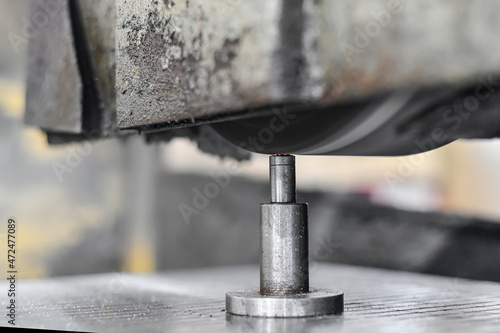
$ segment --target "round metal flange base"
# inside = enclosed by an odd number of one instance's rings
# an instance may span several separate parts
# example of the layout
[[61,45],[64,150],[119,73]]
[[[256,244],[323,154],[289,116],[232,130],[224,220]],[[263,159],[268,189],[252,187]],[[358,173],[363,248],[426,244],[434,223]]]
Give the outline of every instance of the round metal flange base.
[[231,314],[240,315],[262,317],[302,317],[341,314],[344,308],[344,295],[342,291],[322,290],[312,290],[308,293],[280,296],[275,296],[263,295],[256,291],[240,291],[230,292],[226,294],[226,311]]

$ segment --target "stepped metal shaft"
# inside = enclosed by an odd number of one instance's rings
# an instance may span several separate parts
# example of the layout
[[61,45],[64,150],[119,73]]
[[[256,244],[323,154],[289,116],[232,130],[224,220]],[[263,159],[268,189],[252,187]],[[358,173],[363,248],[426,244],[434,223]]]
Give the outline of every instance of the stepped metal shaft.
[[270,165],[271,203],[261,205],[260,229],[261,233],[261,254],[260,293],[266,295],[283,295],[304,293],[309,291],[308,234],[307,203],[296,203],[295,157],[288,155],[272,155],[270,159]]

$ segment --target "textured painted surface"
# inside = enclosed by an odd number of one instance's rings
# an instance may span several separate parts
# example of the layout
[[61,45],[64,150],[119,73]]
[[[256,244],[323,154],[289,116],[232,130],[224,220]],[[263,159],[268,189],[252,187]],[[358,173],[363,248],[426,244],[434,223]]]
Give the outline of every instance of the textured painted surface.
[[82,129],[82,98],[83,90],[77,62],[71,25],[69,7],[66,1],[39,1],[32,1],[32,10],[30,18],[44,18],[46,23],[35,29],[34,37],[30,39],[30,46],[28,60],[27,94],[26,103],[25,122],[30,125],[37,126],[46,130],[70,133],[80,133]]
[[117,42],[117,67],[118,123],[121,127],[188,119],[227,110],[241,109],[253,105],[265,104],[271,97],[274,65],[273,58],[275,46],[279,41],[278,20],[280,0],[239,1],[235,0],[213,1],[144,1],[118,0]]
[[[145,275],[113,274],[58,279],[19,281],[20,296],[17,301],[18,320],[19,326],[85,331],[112,332],[346,332],[496,332],[500,321],[500,284],[488,283],[337,265],[319,265],[312,271],[311,284],[319,288],[337,288],[345,291],[345,311],[343,315],[317,318],[280,319],[251,318],[226,315],[224,297],[226,291],[257,288],[259,275],[257,266],[226,267]],[[0,288],[7,288],[6,282],[1,282]],[[4,295],[1,299],[2,307],[6,305]]]
[[196,118],[206,118],[269,106],[298,103],[333,104],[396,90],[410,86],[417,87],[450,85],[459,86],[476,82],[478,74],[498,73],[500,69],[498,38],[500,3],[494,1],[460,0],[425,1],[396,0],[356,1],[302,0],[244,1],[234,0],[204,1],[144,1],[118,0],[117,50],[118,123],[122,128],[180,121],[188,124]]
[[324,96],[331,101],[340,98],[353,98],[380,91],[397,89],[402,86],[437,85],[446,84],[461,85],[467,82],[477,83],[477,75],[482,74],[498,74],[500,70],[500,39],[496,33],[500,27],[500,22],[496,18],[500,12],[500,2],[493,0],[445,0],[435,1],[431,0],[417,1],[413,0],[337,1],[321,0],[319,4],[318,19],[321,23],[318,41],[325,91]]

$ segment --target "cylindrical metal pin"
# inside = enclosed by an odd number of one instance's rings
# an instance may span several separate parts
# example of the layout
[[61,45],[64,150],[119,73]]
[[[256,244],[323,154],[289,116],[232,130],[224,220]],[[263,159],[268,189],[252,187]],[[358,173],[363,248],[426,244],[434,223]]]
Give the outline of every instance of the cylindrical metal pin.
[[309,292],[308,233],[308,206],[304,203],[296,203],[295,172],[295,157],[288,155],[275,155],[270,157],[271,199],[271,203],[261,205],[261,217],[260,221],[261,239],[261,263],[260,292],[265,295],[283,295],[305,293]]
[[272,155],[270,158],[270,182],[271,188],[270,203],[296,203],[296,197],[295,157],[291,155]]
[[301,317],[339,314],[343,312],[343,292],[327,290],[309,290],[308,236],[308,205],[304,203],[296,203],[295,166],[295,157],[288,155],[275,155],[270,157],[271,203],[261,204],[260,232],[261,248],[260,291],[234,291],[226,294],[226,309],[229,314],[265,317]]

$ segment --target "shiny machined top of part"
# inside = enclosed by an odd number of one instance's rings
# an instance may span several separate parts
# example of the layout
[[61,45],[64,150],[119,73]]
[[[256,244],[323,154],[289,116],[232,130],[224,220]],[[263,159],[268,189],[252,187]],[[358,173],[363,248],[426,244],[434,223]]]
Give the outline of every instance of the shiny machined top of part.
[[296,187],[295,164],[295,156],[291,155],[272,155],[269,160],[270,166],[270,203],[296,203]]

